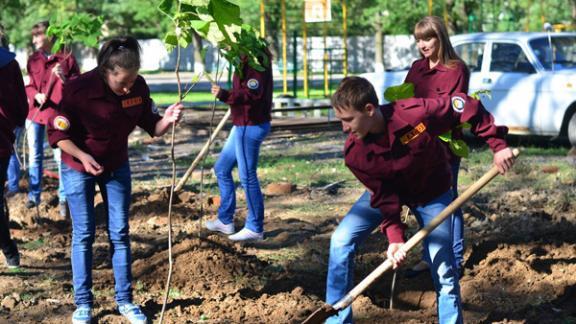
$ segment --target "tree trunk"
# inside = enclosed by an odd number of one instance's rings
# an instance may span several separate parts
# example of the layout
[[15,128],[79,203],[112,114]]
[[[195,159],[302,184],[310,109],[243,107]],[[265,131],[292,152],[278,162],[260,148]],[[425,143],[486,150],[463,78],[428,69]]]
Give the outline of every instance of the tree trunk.
[[445,21],[447,30],[450,36],[451,35],[456,34],[456,30],[457,20],[456,22],[453,15],[454,1],[452,0],[445,0],[445,5],[444,3],[445,9]]
[[374,66],[375,72],[384,72],[383,47],[383,42],[382,19],[382,15],[379,13],[377,13],[374,28],[375,26],[375,61]]
[[572,24],[573,26],[576,25],[576,0],[572,0]]
[[202,45],[202,39],[200,35],[198,35],[194,30],[193,32],[193,39],[192,37],[193,45],[193,49],[194,67],[193,69],[195,73],[200,73],[205,71],[205,63],[204,58],[203,58],[201,53],[203,48]]

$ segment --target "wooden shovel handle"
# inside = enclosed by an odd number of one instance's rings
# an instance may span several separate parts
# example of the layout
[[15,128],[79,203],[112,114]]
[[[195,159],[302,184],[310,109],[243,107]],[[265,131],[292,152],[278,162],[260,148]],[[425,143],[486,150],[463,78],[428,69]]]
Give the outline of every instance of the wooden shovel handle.
[[[455,212],[462,204],[468,200],[499,174],[497,167],[494,166],[451,203],[426,226],[420,230],[407,241],[402,247],[403,251],[408,252],[420,242],[433,230],[447,218]],[[333,305],[333,308],[338,311],[348,306],[365,290],[384,273],[392,268],[392,262],[387,259],[357,285],[343,298]],[[513,153],[516,158],[520,152],[518,149],[513,149]]]
[[198,165],[202,159],[208,152],[210,147],[219,133],[226,123],[228,119],[231,114],[231,109],[228,109],[227,111],[213,132],[211,136],[200,151],[195,159],[180,180],[176,186],[175,191],[177,192],[181,190],[190,176],[194,170]]

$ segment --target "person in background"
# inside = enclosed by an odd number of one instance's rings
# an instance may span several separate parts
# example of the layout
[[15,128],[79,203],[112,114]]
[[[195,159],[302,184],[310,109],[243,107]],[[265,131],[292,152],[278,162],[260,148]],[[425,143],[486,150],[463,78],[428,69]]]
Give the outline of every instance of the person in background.
[[[44,21],[36,24],[32,27],[32,41],[36,50],[28,59],[27,68],[29,76],[29,81],[26,87],[29,105],[29,111],[26,124],[26,133],[29,152],[28,187],[28,200],[26,204],[26,208],[33,208],[39,205],[41,198],[44,151],[44,141],[45,127],[48,119],[60,102],[64,85],[80,73],[75,57],[70,53],[61,52],[52,53],[53,40],[45,34],[50,23]],[[15,155],[11,159],[8,174],[8,196],[13,195],[19,191],[20,165]],[[59,149],[53,149],[54,159],[58,166],[59,182],[58,192],[59,204],[59,212],[61,217],[67,217],[66,197],[61,178],[61,153]]]
[[138,73],[140,66],[140,47],[137,40],[131,37],[116,37],[104,43],[97,56],[97,67],[67,83],[59,109],[48,121],[48,136],[51,147],[60,147],[62,151],[62,177],[72,220],[72,243],[71,260],[75,303],[77,307],[72,316],[73,324],[90,323],[92,316],[93,298],[92,289],[92,247],[95,237],[95,220],[94,205],[95,185],[99,185],[107,210],[107,221],[115,286],[115,298],[119,312],[133,324],[147,322],[147,318],[137,305],[133,304],[129,226],[129,209],[131,198],[131,174],[128,156],[128,137],[137,125],[153,136],[161,136],[180,119],[182,106],[179,102],[167,108],[163,117],[159,115],[153,106],[149,89],[145,81]]
[[20,255],[16,243],[11,237],[9,227],[9,221],[8,216],[5,210],[4,188],[9,160],[13,150],[13,145],[15,138],[14,132],[15,128],[23,126],[28,112],[28,106],[24,84],[19,65],[15,59],[15,54],[7,50],[7,41],[3,34],[3,28],[0,28],[0,40],[3,44],[0,48],[0,247],[5,257],[8,268],[17,268],[20,264]]
[[[207,230],[220,232],[229,235],[229,239],[235,241],[260,240],[264,239],[264,207],[263,198],[257,174],[260,147],[263,141],[270,131],[271,112],[273,88],[273,82],[271,62],[271,54],[267,49],[263,49],[259,62],[265,70],[259,71],[250,66],[246,56],[242,56],[243,64],[242,71],[235,71],[233,79],[233,85],[231,90],[222,89],[220,86],[213,84],[211,91],[219,100],[230,105],[233,125],[228,138],[214,167],[220,192],[221,200],[217,219],[205,222]],[[235,187],[231,171],[238,165],[239,178],[245,193],[248,211],[243,229],[235,233],[234,218],[236,206]]]
[[[422,58],[413,63],[405,79],[405,83],[412,83],[414,87],[415,98],[436,98],[457,93],[468,93],[469,78],[470,74],[465,64],[457,55],[450,41],[446,27],[441,18],[434,16],[426,16],[415,25],[414,34],[420,54]],[[452,217],[453,249],[458,273],[461,277],[463,273],[464,237],[464,225],[462,209],[458,208]],[[453,153],[446,143],[445,148],[449,151],[452,174],[452,193],[455,200],[458,196],[458,176],[460,165],[460,157]],[[423,257],[421,261],[405,272],[406,277],[412,277],[429,270],[429,261]],[[456,127],[451,130],[453,139],[462,139],[462,134],[461,128]]]
[[[401,206],[407,204],[423,227],[427,225],[452,202],[449,157],[437,136],[463,122],[471,123],[471,132],[486,141],[494,153],[494,162],[501,174],[510,169],[514,161],[514,155],[504,139],[508,128],[494,125],[493,117],[484,108],[480,102],[469,97],[464,92],[432,99],[416,98],[401,100],[379,107],[376,92],[368,80],[358,77],[348,77],[343,79],[332,98],[332,104],[337,118],[341,120],[344,132],[349,134],[344,147],[345,164],[367,189],[341,221],[331,237],[327,277],[326,302],[333,305],[346,295],[352,288],[353,282],[355,251],[379,224],[388,238],[389,244],[386,254],[396,269],[405,259],[406,255],[401,248],[405,241],[404,233],[405,227],[400,218]],[[459,282],[452,246],[451,221],[446,219],[424,239],[423,246],[427,260],[431,260],[431,272],[437,296],[438,319],[440,323],[463,323]],[[327,323],[353,323],[352,310],[350,306],[328,319]]]

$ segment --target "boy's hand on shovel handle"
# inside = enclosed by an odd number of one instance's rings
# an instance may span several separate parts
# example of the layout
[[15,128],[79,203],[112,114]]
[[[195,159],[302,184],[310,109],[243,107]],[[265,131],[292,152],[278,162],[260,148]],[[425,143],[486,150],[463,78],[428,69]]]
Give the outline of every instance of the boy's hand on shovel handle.
[[393,265],[393,269],[397,269],[406,258],[406,253],[402,248],[402,247],[404,243],[391,243],[388,248],[387,253],[387,258],[391,261]]
[[511,168],[515,161],[515,156],[512,149],[508,148],[506,148],[494,153],[494,163],[498,169],[499,173],[501,174],[505,174]]

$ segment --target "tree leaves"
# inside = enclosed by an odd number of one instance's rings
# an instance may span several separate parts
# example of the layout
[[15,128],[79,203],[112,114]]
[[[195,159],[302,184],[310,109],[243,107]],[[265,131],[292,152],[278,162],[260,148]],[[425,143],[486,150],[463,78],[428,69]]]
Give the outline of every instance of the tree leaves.
[[403,83],[403,84],[395,86],[388,87],[385,91],[384,96],[385,100],[389,102],[393,102],[398,100],[410,98],[414,97],[414,84],[410,83]]
[[98,39],[101,34],[101,29],[103,21],[102,17],[93,15],[86,13],[76,13],[69,18],[58,22],[56,18],[52,18],[46,34],[54,37],[54,44],[52,48],[52,52],[55,53],[61,50],[63,46],[69,45],[73,42],[80,42],[89,47],[96,47],[98,44]]
[[243,23],[239,6],[227,0],[162,0],[158,6],[159,10],[170,17],[174,23],[174,32],[170,31],[164,36],[164,42],[168,50],[172,50],[175,46],[186,47],[191,43],[194,32],[218,48],[220,52],[235,68],[238,73],[242,73],[242,67],[245,62],[255,69],[262,71],[264,69],[261,64],[269,65],[268,57],[265,53],[268,44],[257,35],[256,31],[250,26]]

